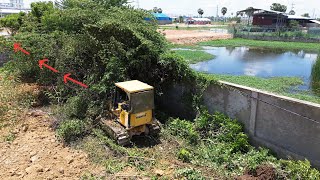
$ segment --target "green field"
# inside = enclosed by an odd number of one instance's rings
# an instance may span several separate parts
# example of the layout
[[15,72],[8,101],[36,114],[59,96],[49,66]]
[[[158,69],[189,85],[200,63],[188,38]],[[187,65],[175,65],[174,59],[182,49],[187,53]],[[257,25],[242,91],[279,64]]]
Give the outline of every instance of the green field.
[[266,48],[278,49],[289,50],[304,50],[314,52],[320,52],[320,44],[318,43],[310,43],[290,42],[270,41],[266,41],[252,40],[236,38],[235,39],[219,40],[204,42],[199,43],[199,45],[204,46],[226,47],[236,47],[245,46],[249,47]]
[[181,56],[190,64],[194,64],[199,62],[211,60],[215,58],[215,56],[211,54],[204,51],[198,50],[174,50],[174,52]]

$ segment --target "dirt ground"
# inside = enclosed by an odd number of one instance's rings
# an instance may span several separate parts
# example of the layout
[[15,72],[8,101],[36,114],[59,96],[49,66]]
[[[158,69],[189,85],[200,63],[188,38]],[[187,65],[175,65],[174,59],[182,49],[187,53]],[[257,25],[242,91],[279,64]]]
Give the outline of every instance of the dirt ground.
[[276,175],[274,167],[268,166],[260,165],[262,166],[258,166],[255,170],[250,172],[250,171],[245,172],[244,175],[237,177],[236,180],[274,180],[276,179]]
[[204,30],[170,30],[166,29],[168,30],[158,30],[163,34],[164,34],[167,40],[173,43],[180,44],[195,44],[199,42],[214,40],[223,39],[231,39],[232,37],[232,35],[231,34],[223,33],[218,33],[214,31]]
[[[24,122],[19,123],[11,132],[15,138],[12,142],[0,141],[0,179],[77,179],[86,173],[91,173],[99,176],[103,172],[103,168],[89,162],[88,158],[86,153],[63,146],[62,144],[58,142],[55,136],[55,132],[49,128],[52,120],[46,113],[26,113]],[[5,136],[9,133],[6,129],[2,129],[0,132],[1,137]]]

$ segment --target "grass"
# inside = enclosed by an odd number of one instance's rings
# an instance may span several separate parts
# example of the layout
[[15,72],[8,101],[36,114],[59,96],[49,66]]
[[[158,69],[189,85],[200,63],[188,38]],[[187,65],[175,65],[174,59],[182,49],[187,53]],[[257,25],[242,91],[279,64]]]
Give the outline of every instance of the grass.
[[169,44],[169,48],[172,49],[182,49],[197,50],[202,50],[204,49],[200,46],[196,45],[192,45],[178,44],[171,44],[173,43]]
[[194,64],[199,62],[211,60],[215,58],[215,56],[211,54],[204,51],[198,50],[174,50],[174,52],[181,56],[190,64]]
[[304,50],[312,52],[320,52],[320,47],[319,43],[310,43],[294,42],[290,42],[270,41],[248,40],[248,39],[234,38],[236,39],[218,40],[203,42],[199,43],[199,45],[204,46],[208,46],[223,47],[227,46],[228,47],[233,47],[246,46],[250,47],[267,48],[275,49],[292,50],[296,50],[301,51],[299,50]]
[[289,90],[293,88],[292,87],[296,86],[301,85],[304,83],[300,78],[296,77],[280,77],[266,78],[262,78],[251,76],[241,76],[225,75],[209,74],[205,74],[204,76],[210,79],[219,80],[237,84],[254,88],[286,96],[294,98],[311,102],[318,103],[320,104],[320,97],[318,96],[313,95],[309,92],[301,91],[297,91],[297,93],[290,93]]
[[280,93],[286,92],[288,90],[293,86],[302,85],[303,81],[299,78],[295,77],[282,77],[266,78],[262,78],[251,76],[240,76],[226,75],[206,74],[205,76],[210,79],[226,81],[228,82],[246,86],[271,92]]

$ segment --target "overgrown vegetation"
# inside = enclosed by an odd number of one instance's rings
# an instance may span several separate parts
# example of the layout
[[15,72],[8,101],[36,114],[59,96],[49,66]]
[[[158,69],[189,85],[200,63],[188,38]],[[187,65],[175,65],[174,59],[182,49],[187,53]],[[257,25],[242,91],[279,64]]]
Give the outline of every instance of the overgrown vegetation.
[[215,56],[211,54],[204,51],[198,50],[174,50],[174,52],[184,58],[188,63],[193,64],[199,62],[211,60],[215,58]]
[[318,43],[310,43],[290,42],[270,41],[264,41],[252,40],[236,38],[235,39],[219,40],[204,42],[199,43],[200,45],[207,46],[226,47],[224,46],[230,47],[234,47],[245,46],[259,48],[270,48],[274,49],[293,50],[303,50],[315,52],[319,52],[320,51],[320,47]]
[[[185,147],[177,152],[177,157],[185,162],[189,162],[194,165],[210,167],[215,169],[219,172],[230,178],[241,174],[246,170],[253,170],[261,165],[265,166],[270,165],[276,169],[276,173],[277,179],[320,179],[320,172],[310,167],[309,161],[301,161],[279,160],[272,155],[267,149],[260,148],[256,149],[249,144],[247,135],[244,134],[242,126],[238,121],[231,119],[220,113],[210,114],[205,110],[201,115],[192,122],[178,119],[172,119],[168,125],[167,131],[176,138],[182,140],[181,147]],[[198,174],[192,171],[190,174],[194,175]],[[187,178],[189,174],[185,172]],[[296,167],[301,167],[300,169]]]
[[253,76],[238,76],[228,75],[208,74],[203,75],[210,79],[219,80],[220,80],[233,83],[250,87],[276,93],[282,93],[286,92],[293,86],[302,85],[303,83],[302,79],[301,79],[297,77],[281,77],[265,78],[261,78]]
[[317,60],[313,66],[311,76],[312,81],[311,84],[312,89],[316,94],[320,96],[320,54]]
[[[65,110],[61,112],[61,118],[57,122],[57,136],[66,143],[85,150],[93,161],[104,165],[108,173],[115,174],[129,167],[135,169],[143,176],[154,177],[154,170],[169,167],[173,161],[178,163],[179,168],[169,172],[178,178],[195,179],[208,179],[206,175],[215,176],[216,171],[228,178],[242,174],[247,169],[255,169],[258,165],[269,164],[276,168],[280,178],[313,179],[319,178],[319,172],[311,168],[308,161],[279,161],[265,149],[254,149],[248,142],[248,137],[244,134],[242,125],[238,122],[218,113],[211,115],[206,111],[201,113],[193,122],[179,119],[170,119],[162,133],[162,147],[143,148],[136,144],[131,147],[118,146],[100,130],[96,120],[97,116],[106,114],[115,82],[136,79],[146,82],[156,88],[156,101],[164,90],[176,82],[198,81],[191,98],[194,108],[200,110],[201,94],[208,82],[217,80],[196,75],[179,55],[170,52],[168,45],[163,36],[158,32],[155,23],[145,21],[146,16],[152,18],[148,12],[125,6],[126,1],[122,0],[109,1],[103,0],[64,0],[54,7],[52,3],[41,2],[32,4],[32,11],[21,18],[17,34],[3,44],[5,49],[10,49],[14,42],[21,42],[24,48],[32,53],[30,57],[20,53],[11,56],[15,59],[5,65],[6,70],[23,81],[36,82],[40,85],[50,87],[47,92],[52,104],[57,103]],[[0,86],[7,96],[0,96],[0,116],[3,120],[3,112],[16,107],[20,109],[20,104],[12,106],[11,101],[17,98],[17,103],[24,102],[28,106],[32,104],[33,98],[24,86],[4,86]],[[78,80],[90,86],[87,90],[75,85],[64,84],[62,76],[68,72]],[[45,57],[49,59],[49,65],[59,70],[60,73],[55,74],[46,69],[40,70],[37,63]],[[26,92],[17,97],[10,96],[10,91],[15,89]],[[6,139],[11,142],[15,137],[9,134]],[[298,83],[294,81],[283,79],[287,83]],[[95,178],[88,174],[83,179]],[[9,21],[9,17],[2,20]],[[3,76],[10,80],[10,76]],[[25,101],[18,101],[22,97]],[[4,117],[8,119],[15,119],[11,117]],[[0,81],[3,84],[9,81]],[[286,86],[278,89],[283,90]]]
[[[19,29],[19,33],[8,40],[6,45],[10,50],[14,42],[21,42],[23,48],[30,52],[31,56],[20,53],[13,54],[15,60],[6,64],[6,68],[24,81],[31,82],[36,82],[40,85],[52,87],[46,93],[53,102],[66,103],[66,108],[67,119],[77,119],[89,121],[95,121],[96,117],[105,113],[109,106],[114,87],[114,83],[132,79],[140,80],[154,86],[159,96],[168,85],[181,80],[194,77],[194,73],[188,68],[188,64],[179,56],[170,52],[165,39],[157,30],[157,25],[152,21],[145,21],[145,17],[153,18],[148,11],[134,9],[125,5],[126,1],[120,0],[110,2],[102,0],[97,1],[89,0],[82,1],[74,0],[63,0],[55,8],[51,2],[33,3],[31,13],[27,14],[22,18]],[[71,73],[73,78],[88,85],[89,89],[85,89],[71,83],[65,84],[62,77],[67,73]],[[49,60],[48,64],[60,72],[54,73],[47,69],[40,70],[38,63],[43,57]],[[63,131],[59,133],[64,139],[69,140],[69,133]],[[70,124],[63,128],[77,131]],[[4,22],[9,21],[9,18],[3,18]]]

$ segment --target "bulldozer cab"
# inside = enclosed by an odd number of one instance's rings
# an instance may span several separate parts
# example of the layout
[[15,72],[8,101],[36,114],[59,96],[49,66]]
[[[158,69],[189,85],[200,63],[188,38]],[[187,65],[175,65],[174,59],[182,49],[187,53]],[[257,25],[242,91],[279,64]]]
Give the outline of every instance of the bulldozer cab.
[[160,130],[159,121],[155,118],[154,114],[154,88],[147,84],[136,80],[124,82],[116,83],[115,84],[116,87],[113,100],[111,107],[112,113],[116,118],[106,119],[102,120],[102,126],[106,133],[112,138],[117,141],[118,145],[127,145],[131,141],[132,136],[139,135],[155,135],[159,134]]
[[139,81],[135,80],[134,81],[130,81],[118,83],[114,84],[116,85],[116,89],[113,104],[113,109],[117,109],[120,103],[123,108],[122,109],[127,111],[128,112],[133,113],[137,113],[145,111],[145,110],[154,109],[154,94],[153,87]]
[[135,127],[150,123],[153,117],[154,103],[154,88],[148,84],[135,80],[131,81],[115,83],[116,89],[113,102],[113,112],[117,117],[119,122],[124,126],[128,128]]

